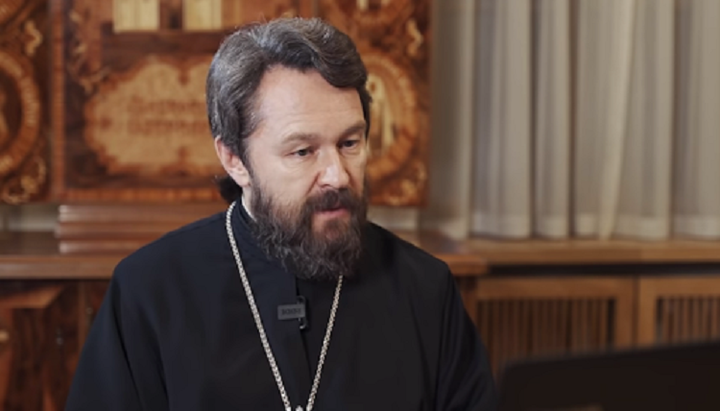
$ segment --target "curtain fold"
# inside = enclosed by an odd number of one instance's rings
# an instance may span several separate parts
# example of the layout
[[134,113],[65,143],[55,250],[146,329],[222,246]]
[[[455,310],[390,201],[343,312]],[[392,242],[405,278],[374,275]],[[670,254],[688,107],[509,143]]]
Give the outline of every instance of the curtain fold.
[[480,1],[481,20],[477,54],[479,58],[476,95],[477,101],[475,163],[475,180],[473,185],[472,226],[474,233],[510,237],[528,237],[531,233],[531,149],[530,130],[531,126],[530,21],[530,0],[514,0],[492,1]]
[[431,40],[433,47],[431,91],[433,98],[431,114],[432,136],[430,143],[429,201],[427,207],[421,210],[419,222],[421,228],[440,231],[455,239],[467,238],[470,231],[471,188],[473,179],[473,151],[467,148],[474,145],[472,129],[474,116],[473,89],[469,85],[474,83],[474,48],[476,33],[477,10],[474,2],[461,0],[432,1],[433,36]]
[[533,202],[534,232],[540,236],[554,238],[563,238],[569,235],[570,197],[570,126],[571,122],[570,97],[571,84],[570,69],[570,2],[566,0],[539,0],[534,3],[534,23],[533,83],[535,87],[533,128],[534,134],[534,191]]
[[591,236],[607,238],[612,234],[616,218],[625,134],[630,81],[633,26],[636,0],[579,0],[578,7],[577,65],[575,107],[575,145],[573,171],[574,175],[575,234],[582,236]]
[[637,0],[633,44],[632,67],[629,92],[629,100],[624,154],[622,158],[622,176],[619,189],[618,217],[615,232],[621,236],[636,237],[651,240],[667,239],[670,234],[672,163],[671,153],[672,133],[673,83],[674,0]]
[[674,229],[677,235],[705,238],[720,238],[720,40],[720,3],[716,0],[688,0],[679,2],[678,9],[679,25],[677,67],[677,94],[675,157],[676,161],[674,199]]

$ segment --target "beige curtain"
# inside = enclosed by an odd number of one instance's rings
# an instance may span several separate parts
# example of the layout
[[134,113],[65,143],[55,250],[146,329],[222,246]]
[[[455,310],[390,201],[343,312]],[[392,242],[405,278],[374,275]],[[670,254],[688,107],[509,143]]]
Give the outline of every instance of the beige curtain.
[[670,235],[672,166],[671,152],[673,96],[674,0],[638,0],[634,23],[632,62],[629,87],[627,123],[625,131],[625,147],[623,155],[615,231],[618,235],[648,239],[664,239]]
[[534,100],[534,188],[534,225],[535,233],[543,237],[562,238],[569,234],[570,196],[570,136],[571,114],[570,39],[570,0],[542,0],[534,2],[535,29],[533,33],[535,40],[532,46],[536,49],[534,61],[535,67],[533,81],[536,90]]
[[530,2],[526,0],[480,1],[479,46],[477,51],[476,122],[475,126],[477,136],[474,161],[474,178],[472,227],[474,232],[509,237],[527,237],[531,232],[531,74],[530,69],[531,45],[530,41],[531,15]]
[[469,214],[472,234],[515,238],[540,237],[561,238],[572,236],[594,238],[627,237],[651,240],[665,239],[674,236],[720,238],[720,40],[720,0],[480,0],[476,2],[475,36],[471,46],[475,56],[472,103],[474,122]]
[[685,0],[678,3],[678,50],[675,60],[678,71],[675,122],[676,120],[674,156],[676,160],[674,194],[674,227],[677,235],[710,238],[720,238],[720,0]]
[[625,143],[625,131],[631,62],[633,18],[636,4],[635,0],[582,0],[578,2],[577,77],[575,103],[575,131],[574,174],[575,234],[582,236],[595,236],[608,237],[614,224],[618,199],[623,150]]
[[433,43],[431,78],[432,109],[431,114],[432,134],[430,151],[429,198],[427,207],[423,208],[419,220],[421,228],[440,231],[454,238],[466,238],[470,232],[471,196],[473,153],[468,147],[473,147],[473,117],[476,111],[473,102],[474,95],[472,86],[475,77],[474,62],[474,40],[478,9],[473,1],[461,0],[432,1]]

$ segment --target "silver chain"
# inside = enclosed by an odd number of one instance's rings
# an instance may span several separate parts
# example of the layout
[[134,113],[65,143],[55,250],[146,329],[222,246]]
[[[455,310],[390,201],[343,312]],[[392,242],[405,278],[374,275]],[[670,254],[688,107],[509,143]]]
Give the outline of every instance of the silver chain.
[[[241,279],[256,326],[258,330],[263,347],[277,385],[286,411],[292,411],[291,407],[282,379],[281,375],[270,345],[246,274],[244,268],[234,236],[231,224],[231,214],[237,202],[233,202],[229,207],[226,213],[226,227],[228,238],[239,272]],[[335,320],[341,290],[344,277],[340,276],[335,291],[331,310],[321,350],[317,368],[306,407],[306,411],[312,411],[320,380],[322,370],[330,342],[331,335]],[[298,405],[297,410],[302,411],[302,408]]]

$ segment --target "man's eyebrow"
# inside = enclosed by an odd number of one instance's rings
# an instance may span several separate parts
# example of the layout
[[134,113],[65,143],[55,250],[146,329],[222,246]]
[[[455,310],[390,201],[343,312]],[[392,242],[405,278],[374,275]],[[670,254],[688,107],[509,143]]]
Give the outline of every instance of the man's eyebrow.
[[365,120],[362,120],[347,128],[341,135],[342,139],[352,135],[362,132],[364,133],[367,127],[367,122],[366,124]]
[[288,145],[299,142],[309,143],[315,140],[319,137],[317,134],[311,133],[295,132],[297,133],[292,133],[282,139],[282,145]]
[[[288,135],[282,139],[282,145],[288,145],[299,142],[310,143],[319,138],[318,134],[314,133],[296,132]],[[341,133],[340,138],[346,138],[355,134],[366,131],[367,123],[363,120],[356,123],[349,127]]]

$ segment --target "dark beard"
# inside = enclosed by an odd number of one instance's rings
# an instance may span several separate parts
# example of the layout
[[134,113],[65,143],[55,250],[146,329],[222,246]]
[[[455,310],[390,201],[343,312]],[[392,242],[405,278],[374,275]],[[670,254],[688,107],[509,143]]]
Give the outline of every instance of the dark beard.
[[[299,212],[292,210],[282,210],[255,184],[253,190],[251,208],[254,218],[253,233],[260,247],[271,257],[280,260],[286,268],[300,279],[326,281],[337,280],[339,276],[352,277],[355,273],[363,250],[363,229],[366,222],[367,198],[355,194],[347,188],[327,191],[307,199]],[[325,223],[320,232],[315,233],[313,229],[313,217],[316,212],[333,209],[339,206],[347,209],[350,215],[349,221],[332,220]]]

